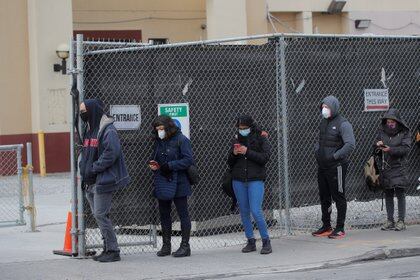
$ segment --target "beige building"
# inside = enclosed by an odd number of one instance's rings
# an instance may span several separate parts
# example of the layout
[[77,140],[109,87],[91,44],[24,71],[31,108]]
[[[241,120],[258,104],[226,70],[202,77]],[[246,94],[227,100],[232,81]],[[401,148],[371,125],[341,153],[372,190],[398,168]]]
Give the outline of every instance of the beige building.
[[345,1],[344,6],[333,14],[329,8],[332,2],[344,2],[339,0],[147,0],[0,0],[0,31],[3,40],[0,46],[0,134],[0,145],[30,142],[34,143],[35,167],[38,163],[37,150],[37,133],[41,131],[45,132],[47,172],[69,171],[69,127],[70,111],[69,80],[67,76],[53,70],[53,64],[62,63],[56,54],[57,45],[68,42],[75,33],[83,33],[86,39],[101,39],[124,40],[159,43],[171,43],[183,41],[193,41],[281,32],[288,33],[377,34],[420,35],[420,0],[357,0]]

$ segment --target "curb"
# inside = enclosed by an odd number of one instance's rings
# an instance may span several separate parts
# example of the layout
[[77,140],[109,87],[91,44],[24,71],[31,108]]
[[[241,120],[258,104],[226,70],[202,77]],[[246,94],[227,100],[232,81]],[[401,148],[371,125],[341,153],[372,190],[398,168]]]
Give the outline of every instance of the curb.
[[[216,279],[222,279],[241,276],[276,274],[295,272],[301,272],[317,270],[340,267],[358,263],[390,259],[416,256],[420,256],[420,247],[415,247],[411,248],[383,249],[380,249],[369,251],[361,255],[345,259],[320,263],[316,263],[304,265],[300,265],[299,267],[290,268],[266,267],[262,268],[262,267],[251,270],[244,270],[240,271],[223,273],[207,274],[185,275],[171,276],[167,278],[159,278],[160,279],[183,280],[193,280]],[[149,280],[158,278],[147,278]]]
[[310,270],[330,268],[334,268],[353,264],[358,263],[372,261],[400,258],[416,256],[420,256],[420,247],[414,247],[412,248],[408,248],[386,249],[379,249],[367,252],[361,255],[345,259],[335,261],[327,262],[317,267],[306,268],[293,270],[289,270],[288,272],[306,271]]

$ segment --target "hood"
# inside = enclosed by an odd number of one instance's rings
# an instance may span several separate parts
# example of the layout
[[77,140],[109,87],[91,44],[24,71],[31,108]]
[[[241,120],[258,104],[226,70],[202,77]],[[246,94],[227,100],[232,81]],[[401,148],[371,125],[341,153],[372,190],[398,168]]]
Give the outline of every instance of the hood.
[[322,108],[322,104],[324,104],[328,106],[331,110],[331,117],[333,118],[337,116],[339,114],[340,104],[337,98],[331,95],[326,97],[322,100],[321,106]]
[[382,125],[385,126],[386,124],[386,120],[389,119],[395,120],[403,129],[405,129],[409,130],[409,128],[406,124],[402,118],[400,113],[398,109],[391,108],[385,113],[381,120],[382,120]]
[[112,117],[108,116],[105,114],[103,114],[101,118],[99,128],[98,135],[98,139],[100,139],[102,135],[102,134],[107,126],[114,123],[114,119]]
[[86,99],[84,102],[87,110],[88,116],[88,120],[89,126],[91,130],[95,130],[98,129],[101,121],[101,119],[104,113],[104,106],[103,102],[99,99]]

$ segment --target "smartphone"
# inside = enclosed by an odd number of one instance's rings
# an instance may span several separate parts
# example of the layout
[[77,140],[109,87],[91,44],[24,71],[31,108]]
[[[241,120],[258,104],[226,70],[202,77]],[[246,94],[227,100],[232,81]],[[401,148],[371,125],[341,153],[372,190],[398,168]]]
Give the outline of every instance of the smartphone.
[[388,146],[386,145],[379,145],[379,148],[388,148]]

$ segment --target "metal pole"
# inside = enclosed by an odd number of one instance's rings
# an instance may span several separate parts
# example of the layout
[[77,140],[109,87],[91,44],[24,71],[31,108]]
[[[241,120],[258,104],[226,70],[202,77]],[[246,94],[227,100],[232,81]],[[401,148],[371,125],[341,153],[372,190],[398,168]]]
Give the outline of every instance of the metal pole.
[[28,185],[29,205],[28,205],[30,224],[30,229],[33,233],[34,232],[36,231],[35,218],[35,204],[34,200],[33,181],[33,173],[32,152],[32,143],[29,142],[26,144],[27,148],[27,158],[28,178]]
[[[70,95],[72,107],[71,112],[70,121],[71,125],[70,130],[70,147],[71,169],[71,203],[72,221],[71,234],[72,240],[71,244],[72,248],[72,255],[76,255],[78,251],[77,244],[77,208],[77,166],[77,161],[75,157],[75,141],[74,143],[75,127],[74,119],[75,111],[75,103],[72,95]],[[73,83],[73,75],[72,75],[74,68],[74,44],[73,39],[71,37],[69,47],[69,69],[68,73],[70,73],[70,88]]]
[[[82,258],[85,257],[85,233],[84,212],[83,206],[84,201],[82,187],[81,189],[81,184],[77,183],[77,206],[78,228],[78,256]],[[76,55],[77,78],[77,87],[79,92],[79,96],[80,100],[83,100],[83,34],[77,34],[76,39],[76,51],[77,57]]]
[[285,224],[286,233],[290,235],[291,234],[290,223],[290,200],[289,177],[288,138],[288,126],[287,103],[286,75],[285,51],[286,43],[284,37],[280,37],[280,45],[279,43],[280,51],[280,73],[281,95],[282,121],[283,148],[283,156],[284,178],[285,206],[285,211],[286,215]]
[[22,161],[22,149],[23,145],[19,145],[16,150],[17,154],[17,172],[18,176],[19,196],[19,217],[18,224],[23,225],[25,224],[24,215],[24,209],[23,194],[23,190]]
[[39,160],[40,176],[44,177],[45,175],[46,177],[46,169],[45,150],[45,135],[43,131],[39,131],[38,134],[38,143],[39,149],[38,147],[39,153]]
[[283,176],[282,167],[282,161],[281,157],[282,153],[281,144],[282,140],[281,127],[281,98],[280,100],[281,93],[281,89],[280,78],[281,74],[280,65],[280,51],[278,46],[276,44],[276,98],[277,104],[276,108],[277,118],[276,116],[277,122],[277,160],[278,164],[277,168],[278,176],[279,203],[278,224],[283,225],[287,233],[288,231],[288,225],[285,220],[287,220],[282,218],[283,200],[284,191],[282,189],[283,184],[282,183],[282,174]]

